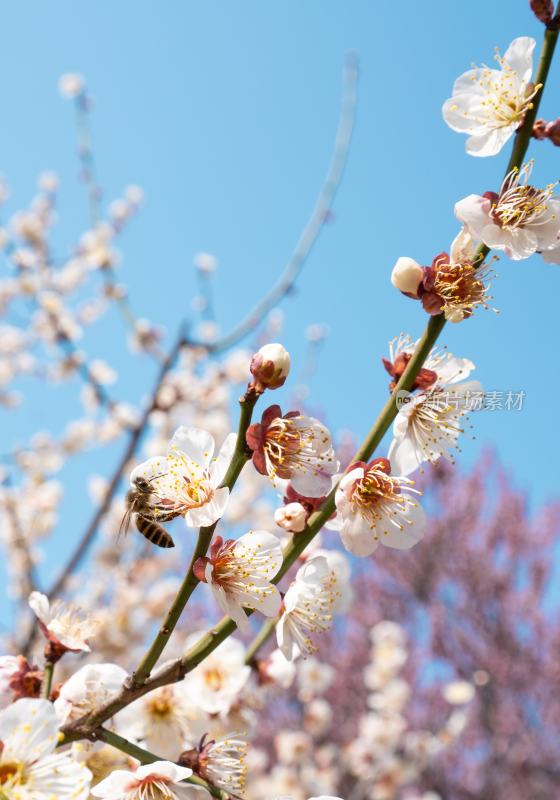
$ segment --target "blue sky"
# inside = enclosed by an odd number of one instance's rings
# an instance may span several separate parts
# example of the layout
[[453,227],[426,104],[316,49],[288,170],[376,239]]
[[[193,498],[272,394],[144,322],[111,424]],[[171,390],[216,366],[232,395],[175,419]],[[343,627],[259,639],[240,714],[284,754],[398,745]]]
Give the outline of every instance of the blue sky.
[[[0,135],[0,167],[12,188],[10,212],[28,202],[40,171],[53,168],[62,179],[56,245],[63,254],[87,225],[86,201],[77,183],[73,108],[58,96],[57,83],[62,72],[83,72],[95,99],[94,142],[99,176],[108,202],[132,182],[146,190],[146,204],[120,242],[122,279],[130,285],[133,307],[172,332],[178,320],[189,312],[196,286],[192,268],[193,253],[205,249],[220,258],[214,304],[226,331],[276,279],[310,213],[329,160],[338,117],[343,60],[349,50],[357,51],[361,65],[359,108],[347,172],[334,207],[334,216],[305,268],[296,293],[283,303],[286,319],[285,343],[301,361],[303,333],[309,323],[327,323],[330,331],[313,384],[313,405],[322,409],[331,426],[365,433],[386,397],[387,377],[379,363],[389,340],[403,330],[419,336],[427,320],[420,307],[393,291],[388,278],[396,257],[409,254],[424,264],[449,244],[457,232],[452,204],[466,194],[498,188],[509,151],[490,159],[473,159],[464,153],[464,137],[449,130],[440,117],[455,77],[475,62],[491,62],[496,44],[504,51],[514,36],[534,35],[540,44],[542,29],[525,2],[386,3],[350,0],[286,0],[282,3],[245,2],[68,2],[44,4],[22,0],[4,7],[4,34],[0,57],[0,94],[4,111]],[[483,445],[493,444],[516,480],[537,504],[557,494],[557,428],[549,423],[560,385],[554,337],[560,270],[535,258],[522,262],[499,261],[493,299],[501,314],[482,312],[464,324],[446,327],[441,342],[477,364],[477,376],[488,390],[526,392],[523,411],[479,414],[475,420],[477,440],[465,442],[463,462],[470,465]],[[117,344],[121,323],[113,313],[87,345],[92,358],[112,352],[122,375],[117,390],[126,400],[141,397],[152,381],[152,367],[140,360],[126,367],[126,351]],[[36,391],[15,416],[0,412],[5,437],[24,437],[33,429],[50,423],[58,431],[77,409],[76,403]],[[114,453],[77,460],[56,542],[71,540],[89,512],[85,475],[110,467]],[[546,142],[533,145],[536,183],[558,179],[558,151]],[[540,111],[553,119],[560,81],[557,61]],[[43,573],[51,572],[57,557],[52,552]]]

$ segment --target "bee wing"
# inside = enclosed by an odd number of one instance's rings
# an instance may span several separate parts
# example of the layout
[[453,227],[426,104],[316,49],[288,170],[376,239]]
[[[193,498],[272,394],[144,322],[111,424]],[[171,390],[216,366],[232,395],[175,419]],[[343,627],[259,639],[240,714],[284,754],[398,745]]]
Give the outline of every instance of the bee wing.
[[126,536],[130,527],[131,523],[132,516],[134,512],[132,507],[128,507],[121,521],[117,537],[118,542],[122,536]]

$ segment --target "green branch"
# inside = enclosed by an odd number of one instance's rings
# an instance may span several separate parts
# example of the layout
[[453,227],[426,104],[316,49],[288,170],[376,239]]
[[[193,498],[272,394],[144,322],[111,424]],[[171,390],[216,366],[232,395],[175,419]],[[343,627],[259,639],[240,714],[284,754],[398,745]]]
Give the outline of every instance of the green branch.
[[[117,696],[100,708],[63,728],[65,743],[87,737],[108,719],[139,697],[159,687],[179,681],[199,664],[236,630],[236,624],[228,617],[224,617],[217,625],[204,635],[183,657],[172,662],[139,685],[124,688]],[[439,337],[445,325],[444,315],[431,316],[423,334],[405,370],[363,443],[354,456],[354,461],[369,461],[372,455],[398,413],[396,398],[398,392],[410,390],[430,351]],[[506,170],[506,175],[515,167],[521,168],[530,141],[533,122],[541,100],[559,32],[547,28],[535,80],[543,84],[533,106],[515,136],[511,157]],[[334,512],[336,487],[330,493],[321,507],[311,515],[304,530],[292,539],[285,551],[282,566],[272,582],[278,583]],[[274,629],[274,621],[268,621],[247,652],[252,659]],[[479,266],[487,255],[488,249],[482,244],[478,252]],[[246,610],[248,617],[253,611]]]

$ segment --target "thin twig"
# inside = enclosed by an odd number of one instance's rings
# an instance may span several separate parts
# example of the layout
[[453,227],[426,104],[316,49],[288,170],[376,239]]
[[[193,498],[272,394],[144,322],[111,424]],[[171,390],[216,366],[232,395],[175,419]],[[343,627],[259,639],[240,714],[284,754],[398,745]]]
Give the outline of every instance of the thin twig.
[[267,313],[275,307],[292,289],[323,228],[330,218],[330,212],[346,166],[355,119],[359,70],[358,60],[355,54],[350,54],[346,60],[343,80],[344,84],[340,117],[331,162],[311,215],[278,281],[265,297],[260,300],[246,317],[227,334],[214,343],[190,342],[194,345],[202,347],[213,353],[221,352],[230,348],[258,327]]

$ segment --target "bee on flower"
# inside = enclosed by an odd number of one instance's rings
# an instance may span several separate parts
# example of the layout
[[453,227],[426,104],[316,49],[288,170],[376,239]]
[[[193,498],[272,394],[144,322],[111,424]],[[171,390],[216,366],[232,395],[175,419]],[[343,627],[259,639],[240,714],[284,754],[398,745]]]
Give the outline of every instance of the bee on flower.
[[533,100],[542,87],[541,83],[534,86],[531,80],[535,40],[530,37],[519,37],[513,40],[503,57],[497,51],[495,57],[500,69],[494,69],[484,66],[468,70],[455,81],[451,98],[444,103],[442,111],[444,120],[452,130],[467,134],[466,151],[473,156],[492,156],[498,153],[523,122],[527,111],[533,107]]
[[246,435],[247,444],[253,452],[252,461],[258,472],[269,477],[274,482],[276,478],[290,480],[295,490],[302,495],[310,497],[320,497],[328,493],[331,487],[331,478],[337,471],[338,465],[332,445],[331,435],[327,428],[316,419],[302,415],[296,410],[283,415],[279,405],[272,405],[263,413],[261,422],[250,425]]
[[209,557],[198,558],[194,565],[194,571],[199,580],[208,583],[216,600],[222,611],[233,619],[241,630],[247,630],[249,623],[243,608],[256,609],[268,617],[276,616],[280,607],[280,594],[276,586],[270,582],[278,571],[282,563],[282,550],[279,539],[272,534],[265,531],[250,531],[237,540],[224,540],[219,536],[215,538],[211,546]]
[[560,264],[560,201],[554,197],[555,182],[541,189],[528,184],[533,166],[533,161],[523,165],[521,170],[514,168],[505,178],[498,193],[487,192],[480,196],[473,193],[455,204],[455,213],[459,221],[464,224],[470,235],[493,249],[504,251],[510,259],[519,260],[527,258],[536,252],[548,254],[547,260]]
[[154,520],[166,520],[179,515],[183,516],[188,527],[208,526],[217,521],[223,514],[227,505],[230,493],[228,487],[220,487],[229,465],[235,444],[235,434],[229,434],[217,455],[214,459],[215,443],[212,435],[202,429],[181,426],[175,433],[170,443],[166,457],[152,457],[135,468],[131,475],[131,487],[135,487],[138,480],[149,483],[151,491],[147,500],[150,513]]

